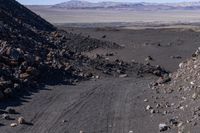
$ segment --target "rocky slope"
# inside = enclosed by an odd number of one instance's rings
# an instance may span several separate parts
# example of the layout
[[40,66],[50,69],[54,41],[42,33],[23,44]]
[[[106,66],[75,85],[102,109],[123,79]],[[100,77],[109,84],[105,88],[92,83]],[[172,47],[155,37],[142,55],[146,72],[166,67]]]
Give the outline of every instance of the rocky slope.
[[13,0],[1,0],[0,3],[0,53],[0,99],[13,96],[24,91],[25,88],[29,88],[38,87],[41,83],[56,84],[60,83],[65,84],[72,84],[81,79],[94,78],[98,78],[99,71],[105,74],[114,75],[122,75],[121,77],[127,76],[126,72],[131,72],[140,74],[146,72],[155,74],[160,76],[165,72],[159,67],[155,67],[148,65],[144,65],[136,63],[128,64],[118,60],[111,62],[100,56],[93,60],[82,55],[81,52],[95,49],[99,47],[106,48],[120,48],[120,46],[114,43],[108,42],[104,42],[94,39],[58,30],[53,26],[15,1]]
[[[33,28],[39,30],[51,31],[55,30],[55,27],[54,27],[49,23],[34,13],[29,11],[29,10],[20,4],[13,0],[7,0],[9,1],[1,0],[0,0],[1,6],[0,4],[1,19],[0,21],[2,21],[6,24],[10,23],[8,24],[11,26],[13,26],[16,25],[15,27],[16,29],[17,24],[29,28]],[[11,19],[10,20],[10,21],[7,20]]]
[[199,121],[200,106],[199,101],[200,91],[199,87],[200,87],[199,79],[200,81],[200,47],[192,56],[192,58],[184,62],[180,63],[179,68],[175,73],[171,74],[171,82],[167,83],[168,84],[159,83],[158,86],[153,85],[152,89],[155,91],[153,98],[152,97],[153,104],[149,104],[146,108],[146,110],[150,110],[151,113],[156,115],[160,115],[164,118],[166,119],[164,123],[163,120],[159,127],[161,131],[169,132],[188,133],[198,132],[199,126],[200,128]]
[[[2,0],[0,6],[0,14],[1,18],[0,33],[0,72],[0,92],[1,98],[7,97],[13,95],[17,89],[20,93],[20,88],[24,88],[26,86],[32,87],[36,86],[38,81],[46,81],[45,77],[50,77],[48,76],[52,74],[55,78],[57,77],[62,81],[59,76],[65,76],[68,80],[65,82],[72,82],[71,79],[76,77],[83,77],[84,75],[79,75],[80,73],[78,66],[74,66],[73,63],[82,63],[84,58],[80,53],[76,53],[76,51],[80,50],[90,49],[105,45],[109,46],[113,43],[104,43],[94,39],[86,38],[82,37],[78,35],[73,35],[69,33],[65,33],[61,31],[56,31],[56,28],[50,24],[15,1],[13,0]],[[87,46],[88,42],[89,43],[93,44],[89,47]],[[58,75],[56,76],[54,75],[57,71]],[[80,47],[79,49],[76,47]]]

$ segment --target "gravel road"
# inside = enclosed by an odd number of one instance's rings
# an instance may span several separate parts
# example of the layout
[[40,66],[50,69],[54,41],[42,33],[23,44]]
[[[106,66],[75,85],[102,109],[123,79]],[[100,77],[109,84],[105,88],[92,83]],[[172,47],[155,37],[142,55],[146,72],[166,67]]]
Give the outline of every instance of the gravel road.
[[145,110],[146,104],[143,99],[150,97],[152,92],[148,87],[148,84],[153,81],[156,77],[148,77],[142,78],[130,77],[128,78],[110,78],[102,79],[95,81],[94,80],[82,82],[76,86],[67,86],[63,85],[55,86],[46,86],[46,89],[43,89],[33,95],[26,97],[20,106],[16,106],[15,109],[21,114],[13,115],[10,117],[15,118],[22,116],[30,123],[26,125],[20,125],[16,127],[12,128],[8,125],[16,120],[3,121],[1,131],[3,133],[78,133],[81,131],[88,133],[128,133],[131,131],[139,133],[143,133],[148,131],[148,133],[153,133],[158,132],[158,121],[157,117],[152,117]]

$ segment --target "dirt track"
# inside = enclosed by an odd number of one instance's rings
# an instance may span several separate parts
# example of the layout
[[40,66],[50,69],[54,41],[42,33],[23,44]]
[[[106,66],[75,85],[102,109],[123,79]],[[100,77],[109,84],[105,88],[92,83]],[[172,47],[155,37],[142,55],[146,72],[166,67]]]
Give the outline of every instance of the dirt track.
[[[148,131],[148,133],[154,133],[158,131],[158,122],[157,117],[152,117],[145,110],[146,104],[143,99],[150,97],[152,92],[148,87],[148,84],[153,81],[155,77],[137,78],[133,78],[117,79],[104,79],[96,81],[87,81],[80,84],[76,86],[48,86],[47,89],[42,90],[35,94],[27,98],[29,102],[24,102],[23,105],[16,107],[16,110],[20,112],[30,124],[28,125],[24,125],[13,128],[9,127],[9,123],[14,121],[4,121],[5,126],[2,126],[1,131],[3,133],[72,133],[77,133],[81,130],[87,133],[127,133],[130,131],[141,133]],[[19,115],[12,115],[13,119]],[[147,125],[152,122],[151,126]],[[64,119],[67,122],[63,122]]]
[[[189,98],[187,91],[188,87],[183,87],[178,85],[177,89],[170,85],[173,88],[155,88],[156,84],[169,81],[170,79],[157,65],[156,70],[148,65],[145,66],[137,63],[127,64],[122,61],[133,62],[141,62],[147,64],[160,65],[167,70],[174,71],[178,68],[180,62],[190,57],[196,48],[199,47],[200,39],[200,35],[199,30],[179,29],[149,29],[139,30],[103,28],[85,29],[65,28],[69,32],[60,31],[58,32],[54,27],[13,0],[1,1],[2,4],[0,13],[3,18],[3,24],[0,24],[2,31],[0,40],[4,40],[0,45],[4,48],[0,52],[2,56],[0,66],[1,67],[0,76],[1,99],[6,98],[11,98],[0,102],[0,133],[155,133],[164,130],[169,133],[177,133],[177,127],[182,129],[183,122],[175,120],[182,116],[193,115],[198,119],[200,108],[192,114],[190,109],[187,113],[181,111],[190,107],[189,105],[182,106],[185,99],[180,91],[183,90]],[[151,89],[147,86],[158,78],[145,74],[140,77],[147,66],[147,72],[162,76]],[[105,46],[100,40],[113,42],[113,45],[117,43],[123,47],[122,49],[112,49],[112,47],[98,47]],[[92,79],[73,86],[63,84],[73,84],[78,80],[73,80],[74,76],[79,80],[79,76]],[[115,78],[110,76],[106,76],[99,71],[109,74],[113,71],[119,74],[122,77],[130,76],[127,78]],[[184,77],[181,82],[187,82],[191,88],[194,88],[195,81],[190,81],[191,77]],[[17,122],[17,119],[21,116],[25,118],[25,124],[23,120],[15,127],[10,127],[11,123]],[[81,53],[91,57],[95,55],[97,60],[104,60],[96,62],[82,56]],[[48,76],[42,76],[38,75],[28,80],[30,75],[34,75],[38,71],[43,74],[48,72]],[[17,114],[12,114],[13,110],[7,110],[6,107],[13,107],[17,112]],[[198,128],[190,130],[198,133],[199,129],[197,123],[192,124]],[[116,60],[113,64],[107,61],[116,59],[120,59],[124,61]],[[47,32],[41,30],[49,31],[50,28],[54,31],[51,35]],[[192,123],[191,119],[186,119],[185,123]],[[25,56],[30,55],[35,52],[34,58]],[[97,73],[102,79],[95,80],[91,78],[98,78]],[[36,82],[39,79],[45,80],[45,82]],[[90,72],[98,70],[93,76]],[[83,73],[85,67],[89,73]],[[191,69],[187,69],[190,73],[185,75],[191,75]],[[26,18],[33,18],[34,21],[30,21]],[[197,66],[190,66],[196,70]],[[168,95],[177,90],[173,95]],[[67,81],[63,77],[70,78]],[[44,87],[44,84],[52,85]],[[195,74],[199,76],[199,72]],[[192,77],[196,80],[196,76]],[[23,84],[23,89],[20,88]],[[38,86],[42,86],[37,89]],[[77,35],[71,34],[76,33]],[[85,37],[79,36],[84,35]]]

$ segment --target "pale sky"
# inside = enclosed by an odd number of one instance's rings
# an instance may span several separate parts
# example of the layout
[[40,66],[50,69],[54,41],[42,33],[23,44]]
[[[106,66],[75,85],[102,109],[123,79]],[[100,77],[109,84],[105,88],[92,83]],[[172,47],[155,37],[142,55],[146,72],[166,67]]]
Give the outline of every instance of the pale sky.
[[[196,1],[200,1],[200,0],[85,0],[87,1],[94,2],[107,1],[122,2],[146,2],[161,3],[166,3],[181,2],[189,2]],[[48,5],[55,4],[68,1],[70,0],[16,0],[19,2],[26,5]]]

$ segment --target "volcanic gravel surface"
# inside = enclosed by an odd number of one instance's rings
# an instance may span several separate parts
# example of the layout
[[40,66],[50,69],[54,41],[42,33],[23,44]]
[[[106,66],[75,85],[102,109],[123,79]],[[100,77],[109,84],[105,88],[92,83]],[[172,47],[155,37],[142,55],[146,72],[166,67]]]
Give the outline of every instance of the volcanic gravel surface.
[[[85,53],[98,49],[103,49],[118,50],[123,49],[124,46],[105,39],[105,40],[94,39],[89,36],[83,36],[58,29],[21,5],[14,0],[0,0],[0,102],[0,131],[3,133],[93,133],[152,133],[165,131],[174,132],[179,129],[180,133],[185,129],[190,129],[195,132],[196,128],[191,128],[188,124],[198,127],[198,107],[199,87],[198,80],[199,76],[198,72],[199,64],[199,50],[194,54],[192,59],[185,63],[179,64],[180,68],[175,74],[171,74],[158,65],[153,66],[148,63],[156,59],[153,55],[146,56],[146,63],[142,64],[134,61],[128,63],[120,59],[109,60],[115,53],[106,53],[106,56],[96,53],[95,57],[91,58]],[[102,38],[107,38],[105,34]],[[179,58],[179,56],[174,56],[174,58]],[[192,110],[192,114],[188,113]],[[161,46],[156,44],[159,48]]]
[[[154,65],[159,65],[172,72],[177,71],[179,63],[191,57],[191,54],[199,47],[200,41],[200,33],[194,29],[186,29],[178,27],[170,28],[163,28],[162,26],[153,28],[141,29],[137,29],[109,28],[67,28],[67,24],[59,26],[59,28],[67,30],[77,34],[81,34],[85,36],[89,36],[105,41],[111,41],[116,43],[123,47],[123,49],[114,49],[116,50],[110,49],[103,49],[99,48],[85,53],[91,57],[92,57],[98,54],[106,56],[108,52],[113,54],[113,56],[107,56],[110,60],[115,59],[120,59],[129,62],[135,61],[136,62],[144,63],[148,62]],[[153,60],[146,60],[148,56],[152,56]]]

